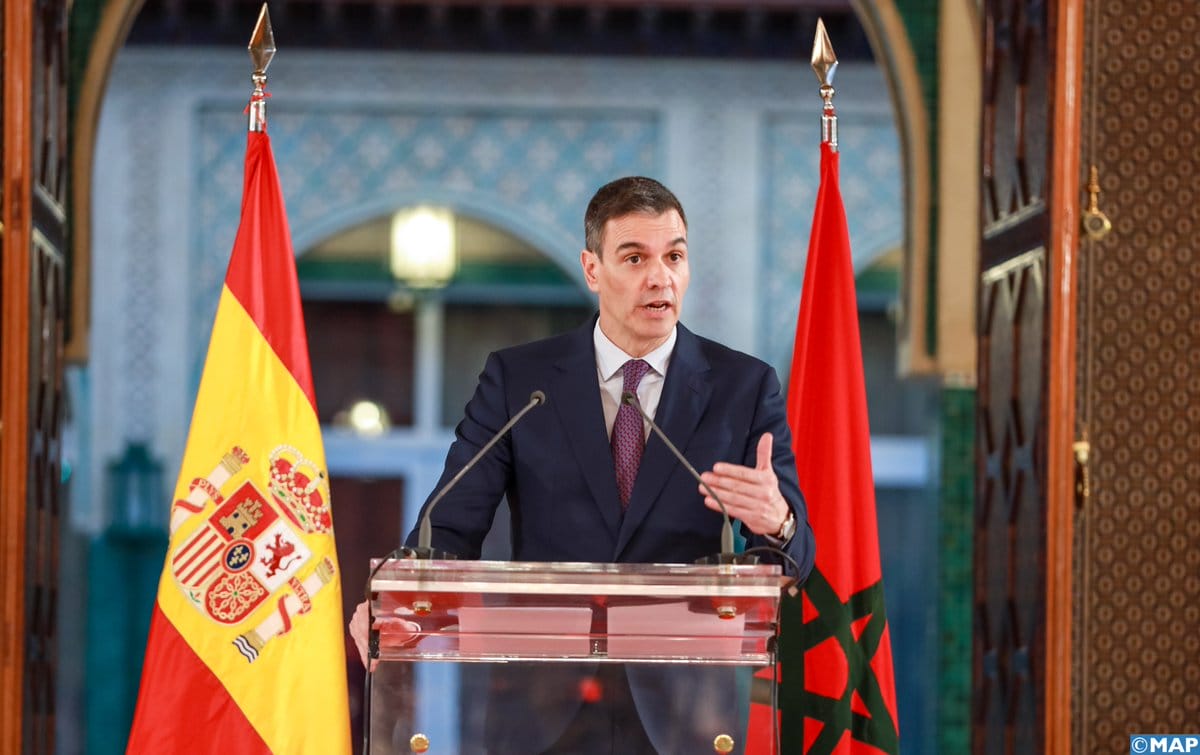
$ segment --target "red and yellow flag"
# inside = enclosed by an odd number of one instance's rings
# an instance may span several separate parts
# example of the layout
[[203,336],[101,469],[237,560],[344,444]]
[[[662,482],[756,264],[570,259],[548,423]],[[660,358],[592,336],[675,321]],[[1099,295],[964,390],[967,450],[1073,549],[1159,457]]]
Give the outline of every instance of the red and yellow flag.
[[129,753],[311,753],[325,755],[350,752],[340,581],[331,516],[329,488],[290,235],[269,138],[265,132],[248,133],[241,220],[218,307],[171,511],[170,542],[151,623],[138,702],[128,746]]
[[816,544],[815,566],[803,590],[802,625],[785,629],[785,634],[799,630],[789,644],[799,648],[797,668],[785,652],[784,710],[802,715],[802,742],[797,741],[801,722],[784,716],[785,753],[898,753],[897,711],[891,648],[883,592],[866,397],[854,277],[846,217],[838,183],[838,155],[828,143],[821,144],[821,176],[806,266],[788,390],[788,412],[799,479],[805,495]]

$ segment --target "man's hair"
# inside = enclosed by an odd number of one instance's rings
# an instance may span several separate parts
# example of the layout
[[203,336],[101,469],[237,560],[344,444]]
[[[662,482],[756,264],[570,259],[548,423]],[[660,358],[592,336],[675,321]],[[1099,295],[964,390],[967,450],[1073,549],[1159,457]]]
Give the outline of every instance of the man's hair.
[[686,229],[687,219],[681,204],[674,194],[662,184],[654,179],[638,176],[631,176],[615,180],[601,187],[589,202],[584,219],[585,242],[588,250],[600,256],[602,252],[604,226],[609,220],[633,213],[660,215],[671,210],[677,211]]

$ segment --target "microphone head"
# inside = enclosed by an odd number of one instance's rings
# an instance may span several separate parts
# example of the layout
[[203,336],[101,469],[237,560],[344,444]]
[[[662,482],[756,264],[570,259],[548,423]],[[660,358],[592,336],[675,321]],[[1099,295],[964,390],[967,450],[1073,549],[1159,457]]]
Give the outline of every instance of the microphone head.
[[530,402],[536,405],[542,404],[546,402],[546,396],[542,390],[535,390],[530,395]]
[[622,403],[628,405],[636,407],[638,406],[638,401],[636,395],[631,391],[628,390],[623,392],[621,397]]

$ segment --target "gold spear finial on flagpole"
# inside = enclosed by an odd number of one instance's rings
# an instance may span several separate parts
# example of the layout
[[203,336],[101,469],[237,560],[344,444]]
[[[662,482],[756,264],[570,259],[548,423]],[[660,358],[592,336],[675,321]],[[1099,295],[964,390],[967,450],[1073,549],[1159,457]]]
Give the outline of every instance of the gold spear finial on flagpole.
[[818,19],[812,51],[811,64],[821,85],[819,92],[824,102],[821,123],[822,143],[828,143],[833,151],[837,152],[837,117],[833,104],[834,88],[832,84],[838,62],[822,19]]
[[266,72],[276,51],[272,28],[266,3],[264,2],[257,22],[249,43],[248,49],[254,68],[252,79],[254,86],[248,108],[248,130],[252,132],[261,132],[266,130],[265,102],[266,98],[265,87],[267,80]]

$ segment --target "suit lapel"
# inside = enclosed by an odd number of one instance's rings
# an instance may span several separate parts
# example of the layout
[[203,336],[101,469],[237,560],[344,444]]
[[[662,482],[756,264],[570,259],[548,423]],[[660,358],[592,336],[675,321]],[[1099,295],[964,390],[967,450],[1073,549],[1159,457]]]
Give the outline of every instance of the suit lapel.
[[[665,434],[681,450],[685,449],[709,401],[712,389],[708,379],[708,363],[701,352],[698,339],[679,324],[676,345],[670,361],[655,419]],[[681,465],[659,437],[651,430],[628,507],[622,520],[614,559],[618,559],[634,533],[655,505],[667,480]],[[687,475],[687,471],[680,469],[679,473]]]
[[592,334],[595,319],[591,323],[575,332],[575,339],[569,354],[555,363],[558,371],[550,405],[555,407],[563,427],[563,433],[576,459],[579,469],[608,528],[610,537],[616,537],[620,526],[621,514],[613,461],[600,398]]

